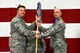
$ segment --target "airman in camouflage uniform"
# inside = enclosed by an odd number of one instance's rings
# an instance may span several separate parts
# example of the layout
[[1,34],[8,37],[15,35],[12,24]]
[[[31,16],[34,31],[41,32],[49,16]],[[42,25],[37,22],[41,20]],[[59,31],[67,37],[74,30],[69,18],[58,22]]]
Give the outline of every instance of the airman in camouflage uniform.
[[31,26],[27,26],[22,18],[25,14],[25,7],[21,5],[19,5],[17,11],[17,16],[15,16],[12,20],[10,24],[11,30],[10,34],[11,36],[9,39],[9,44],[11,53],[25,53],[26,51],[26,49],[27,45],[26,47],[27,42],[27,38],[25,37],[32,37],[30,36],[35,35],[35,32],[31,31],[33,28],[34,26],[35,28],[34,24],[35,26],[35,21]]
[[53,50],[54,48],[54,52],[52,53],[67,53],[67,44],[66,44],[64,35],[66,26],[65,25],[64,21],[62,20],[60,16],[61,16],[61,12],[60,9],[54,9],[54,17],[56,18],[56,22],[48,29],[47,28],[47,32],[46,29],[42,27],[38,28],[44,32],[41,36],[38,37],[37,35],[36,38],[40,38],[39,37],[41,38],[44,37],[51,36],[50,39],[50,45]]
[[[34,35],[31,37],[27,37],[28,41],[26,50],[27,52],[25,53],[35,53],[36,45],[36,37],[35,39]],[[38,51],[36,52],[41,53],[45,53],[45,51],[46,47],[45,42],[43,38],[39,38],[38,41]],[[37,25],[39,25],[41,23],[37,21],[36,24]],[[34,30],[38,29],[36,28],[36,26]],[[39,29],[40,33],[42,33],[41,30],[40,31]]]

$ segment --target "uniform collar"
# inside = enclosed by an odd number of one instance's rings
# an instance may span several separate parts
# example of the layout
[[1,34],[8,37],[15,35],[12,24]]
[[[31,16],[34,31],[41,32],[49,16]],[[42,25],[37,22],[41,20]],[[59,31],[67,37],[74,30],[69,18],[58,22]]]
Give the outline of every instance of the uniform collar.
[[18,15],[15,16],[22,19],[22,17]]
[[57,19],[56,18],[56,22],[60,20],[61,18],[61,17]]

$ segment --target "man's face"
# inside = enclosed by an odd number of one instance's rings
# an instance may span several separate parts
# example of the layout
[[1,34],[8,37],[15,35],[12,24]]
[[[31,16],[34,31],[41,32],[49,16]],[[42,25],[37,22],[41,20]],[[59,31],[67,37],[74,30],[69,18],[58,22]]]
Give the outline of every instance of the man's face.
[[20,7],[17,12],[18,15],[22,17],[25,15],[25,8]]
[[60,18],[62,14],[60,10],[61,9],[54,9],[54,17],[56,18]]
[[36,26],[40,26],[41,25],[40,21],[37,20],[36,22]]

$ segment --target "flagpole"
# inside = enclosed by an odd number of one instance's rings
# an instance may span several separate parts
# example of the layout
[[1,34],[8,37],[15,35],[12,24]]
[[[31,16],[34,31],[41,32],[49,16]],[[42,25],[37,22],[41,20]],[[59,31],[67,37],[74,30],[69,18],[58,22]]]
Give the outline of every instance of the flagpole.
[[[36,51],[34,52],[38,53],[38,38],[36,38]],[[38,25],[37,27],[37,32],[38,30]],[[37,36],[37,35],[36,34],[36,36]]]
[[[40,22],[42,22],[41,17],[42,16],[41,13],[41,3],[39,1],[37,4],[37,12],[36,10],[37,15],[36,13],[37,18],[39,18]],[[35,53],[38,53],[38,39],[40,38],[36,38],[36,46]],[[37,30],[35,31],[38,31],[38,27],[37,25]],[[37,34],[36,36],[38,36]]]

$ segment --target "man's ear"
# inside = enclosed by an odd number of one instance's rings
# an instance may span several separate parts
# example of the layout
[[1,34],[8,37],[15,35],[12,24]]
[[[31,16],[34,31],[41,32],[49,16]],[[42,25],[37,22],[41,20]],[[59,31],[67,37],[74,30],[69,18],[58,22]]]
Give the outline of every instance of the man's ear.
[[62,15],[62,13],[59,14]]
[[18,9],[17,12],[18,14]]

